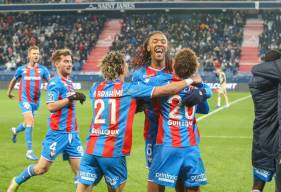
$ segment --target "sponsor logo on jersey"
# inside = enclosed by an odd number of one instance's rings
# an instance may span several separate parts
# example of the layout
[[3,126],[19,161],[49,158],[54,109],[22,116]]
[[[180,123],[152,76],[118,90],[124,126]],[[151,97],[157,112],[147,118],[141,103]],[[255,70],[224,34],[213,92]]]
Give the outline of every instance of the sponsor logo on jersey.
[[41,77],[39,76],[37,77],[27,76],[23,78],[25,79],[23,80],[41,80]]
[[101,129],[97,129],[93,128],[91,131],[91,134],[94,135],[98,136],[100,135],[113,136],[117,136],[119,134],[119,130],[110,130],[106,129],[106,130]]

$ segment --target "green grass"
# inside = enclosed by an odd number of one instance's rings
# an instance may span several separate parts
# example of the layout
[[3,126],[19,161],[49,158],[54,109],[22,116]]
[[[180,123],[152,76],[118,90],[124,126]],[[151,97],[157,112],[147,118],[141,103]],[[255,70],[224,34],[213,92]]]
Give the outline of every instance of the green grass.
[[[200,146],[202,155],[205,165],[209,184],[203,187],[201,191],[212,192],[241,192],[250,191],[252,183],[251,152],[251,142],[253,115],[253,108],[251,98],[250,98],[233,105],[198,122],[202,137]],[[12,177],[17,175],[32,162],[25,159],[25,150],[24,134],[19,134],[18,141],[15,145],[10,140],[10,128],[19,124],[22,120],[22,116],[19,109],[17,100],[10,100],[6,98],[5,91],[0,91],[0,104],[1,108],[0,115],[0,125],[1,129],[0,140],[0,192],[5,191]],[[133,138],[133,146],[131,156],[127,158],[128,166],[128,180],[124,192],[146,192],[146,184],[147,170],[145,167],[143,133],[143,114],[137,114],[135,118]],[[21,186],[19,191],[28,192],[67,192],[74,191],[73,180],[73,175],[67,162],[62,161],[60,156],[55,162],[48,173],[42,176],[38,176],[33,178]],[[44,103],[45,99],[45,94],[43,94],[40,109],[36,117],[34,136],[34,147],[36,154],[40,155],[41,149],[41,144],[47,130],[47,118],[49,114]],[[89,98],[83,106],[78,105],[78,122],[81,138],[84,144],[90,123],[91,117],[91,107]],[[232,101],[250,94],[248,93],[230,93],[229,96]],[[102,192],[107,191],[103,179],[98,186],[94,188],[94,192]],[[265,191],[274,191],[274,184],[270,183],[266,187]],[[214,110],[216,95],[210,100],[211,110]],[[233,138],[212,138],[206,136],[229,136]],[[165,191],[174,191],[174,189],[169,188]],[[234,138],[239,136],[243,136],[247,138]]]

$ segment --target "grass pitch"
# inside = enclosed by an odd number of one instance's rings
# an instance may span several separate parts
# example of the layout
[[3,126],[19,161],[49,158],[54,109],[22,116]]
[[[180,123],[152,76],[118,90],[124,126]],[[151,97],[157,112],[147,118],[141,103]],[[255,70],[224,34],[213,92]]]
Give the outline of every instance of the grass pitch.
[[[241,192],[250,191],[252,182],[251,152],[253,112],[253,106],[251,98],[247,98],[209,116],[198,122],[201,135],[201,143],[200,145],[202,156],[205,166],[209,184],[203,187],[201,191],[212,192]],[[5,96],[6,91],[0,90],[0,125],[1,129],[0,140],[0,192],[5,191],[12,177],[17,175],[32,162],[25,158],[26,149],[24,139],[24,134],[18,135],[18,141],[15,145],[11,141],[10,128],[19,124],[23,119],[16,99],[10,100]],[[128,180],[124,192],[146,192],[146,180],[148,171],[145,167],[143,133],[143,114],[137,114],[135,118],[133,138],[133,146],[131,156],[127,157],[128,171]],[[62,161],[61,155],[59,156],[47,174],[35,177],[23,184],[19,190],[21,192],[66,192],[75,191],[73,183],[73,174],[67,162]],[[33,142],[35,153],[39,156],[41,152],[41,144],[47,131],[47,118],[49,115],[45,105],[45,94],[43,93],[41,100],[41,104],[40,109],[36,116],[33,138]],[[84,105],[77,104],[78,108],[78,124],[80,128],[80,135],[84,144],[89,127],[91,118],[91,104],[89,98],[88,99]],[[250,93],[229,93],[230,102],[246,96]],[[97,187],[93,188],[95,192],[107,192],[104,180],[102,180]],[[274,191],[274,184],[273,182],[266,185],[265,191],[269,192]],[[215,110],[215,106],[216,94],[210,101],[211,111]],[[175,191],[171,188],[166,188],[168,192]]]

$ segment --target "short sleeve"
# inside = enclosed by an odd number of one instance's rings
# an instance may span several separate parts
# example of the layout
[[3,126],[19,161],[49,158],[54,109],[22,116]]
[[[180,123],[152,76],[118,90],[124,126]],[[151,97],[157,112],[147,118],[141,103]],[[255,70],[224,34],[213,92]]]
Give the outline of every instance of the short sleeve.
[[14,77],[17,81],[18,80],[22,77],[22,73],[23,73],[22,67],[21,67],[17,69]]
[[136,83],[140,81],[140,75],[139,71],[135,71],[132,75],[131,81],[134,83]]
[[44,70],[43,77],[46,81],[49,79],[50,79],[50,74],[47,68],[44,67],[43,70]]
[[153,91],[155,87],[142,84],[133,84],[129,87],[128,94],[131,95],[132,97],[139,98],[151,98],[153,93]]
[[55,81],[51,81],[48,83],[47,90],[47,94],[46,103],[51,103],[57,101],[59,98],[59,86]]

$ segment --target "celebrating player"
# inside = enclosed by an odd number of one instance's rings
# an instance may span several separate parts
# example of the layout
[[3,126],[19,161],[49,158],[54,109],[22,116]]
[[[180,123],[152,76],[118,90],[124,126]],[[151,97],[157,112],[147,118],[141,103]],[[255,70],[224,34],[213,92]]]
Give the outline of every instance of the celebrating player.
[[[149,34],[147,38],[144,42],[136,56],[133,61],[133,67],[136,71],[133,73],[132,82],[142,83],[146,85],[158,86],[172,79],[172,61],[169,56],[169,52],[168,41],[164,33],[159,31],[156,31]],[[145,101],[145,111],[144,109],[145,117],[144,130],[145,148],[146,164],[149,169],[153,157],[154,151],[154,146],[156,139],[160,109],[160,102],[159,98],[153,98],[155,99]],[[188,96],[184,101],[187,105],[192,106],[202,102],[206,96],[204,89],[193,89],[188,91]],[[179,178],[177,186],[177,192],[184,192],[184,187],[182,181],[181,183]],[[150,188],[151,182],[148,182],[148,188]],[[180,69],[184,71],[189,69]],[[164,191],[164,186],[161,190]]]
[[14,77],[10,82],[8,88],[7,95],[11,100],[14,96],[12,91],[16,84],[16,82],[20,80],[19,89],[19,105],[24,117],[24,122],[19,124],[17,128],[11,128],[12,134],[12,141],[16,144],[17,134],[25,130],[25,138],[27,149],[26,157],[31,160],[38,160],[37,156],[33,153],[32,146],[32,132],[34,125],[34,113],[38,110],[40,102],[41,85],[43,80],[49,81],[50,77],[48,70],[43,66],[38,63],[40,56],[39,49],[36,45],[28,48],[28,56],[29,62],[25,65],[18,68]]
[[[141,84],[127,83],[123,81],[128,72],[128,67],[124,59],[124,55],[117,52],[111,52],[102,60],[101,69],[103,75],[106,80],[101,83],[95,83],[90,90],[90,96],[92,100],[93,112],[93,117],[89,135],[86,144],[86,152],[82,159],[80,166],[80,177],[77,192],[83,192],[95,185],[104,177],[108,187],[108,191],[116,191],[121,192],[124,188],[127,177],[126,156],[130,154],[132,139],[132,128],[133,120],[136,108],[136,98],[150,99],[150,98],[175,94],[192,83],[193,79],[188,79],[160,87],[145,86]],[[193,77],[197,81],[202,80],[198,77]]]
[[47,89],[47,107],[51,114],[49,118],[48,125],[49,129],[45,139],[43,142],[43,148],[40,159],[37,164],[28,166],[21,174],[14,178],[12,180],[7,192],[12,192],[16,191],[20,185],[32,177],[46,173],[59,153],[61,153],[69,158],[69,163],[72,169],[78,176],[80,159],[83,153],[83,151],[78,133],[78,128],[76,118],[76,104],[75,100],[79,100],[82,105],[86,98],[84,94],[75,91],[71,80],[70,79],[70,75],[72,71],[72,62],[71,51],[67,49],[59,49],[53,55],[52,60],[56,68],[57,74],[55,77],[50,80]]
[[[206,100],[198,105],[189,107],[183,102],[188,89],[184,89],[178,94],[173,96],[160,98],[160,111],[156,141],[156,145],[154,147],[154,154],[149,172],[150,187],[147,192],[158,192],[162,190],[161,185],[166,186],[175,187],[178,179],[181,178],[181,180],[184,184],[185,191],[190,192],[200,192],[200,186],[207,184],[207,180],[202,160],[200,154],[199,145],[199,132],[196,124],[195,113],[197,112],[206,114],[210,110]],[[175,61],[174,68],[177,79],[175,78],[172,80],[177,81],[188,77],[196,72],[199,65],[196,55],[191,49],[183,49],[175,56]],[[206,85],[201,83],[198,87],[205,87],[208,91],[207,98],[211,97],[211,89]]]

